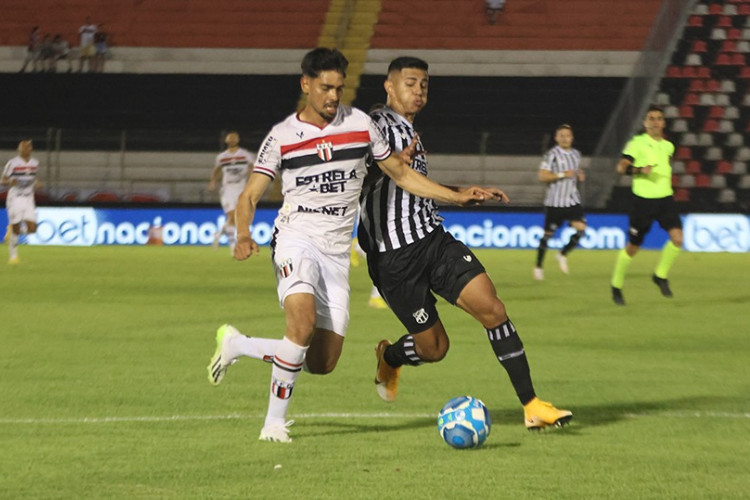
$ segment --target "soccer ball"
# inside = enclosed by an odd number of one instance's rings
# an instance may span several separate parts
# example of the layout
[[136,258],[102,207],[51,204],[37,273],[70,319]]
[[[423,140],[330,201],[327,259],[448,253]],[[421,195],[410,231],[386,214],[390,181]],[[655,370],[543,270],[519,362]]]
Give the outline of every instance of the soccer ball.
[[438,431],[445,442],[456,449],[479,447],[489,435],[491,427],[491,418],[488,410],[481,400],[468,396],[461,396],[452,399],[444,405],[438,416]]

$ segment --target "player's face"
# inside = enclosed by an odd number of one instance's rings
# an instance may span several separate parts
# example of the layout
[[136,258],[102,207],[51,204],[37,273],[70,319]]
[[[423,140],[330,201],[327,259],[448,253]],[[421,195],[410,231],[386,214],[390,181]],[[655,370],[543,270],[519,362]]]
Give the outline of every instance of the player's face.
[[234,148],[238,146],[239,144],[239,135],[235,133],[229,133],[225,138],[225,144],[230,148]]
[[336,115],[344,87],[344,78],[343,74],[337,71],[332,70],[330,71],[322,71],[317,77],[313,78],[307,76],[303,76],[301,82],[302,91],[307,95],[307,99],[306,110],[312,111],[313,114],[321,119],[326,123],[331,122]]
[[401,115],[411,119],[420,111],[424,108],[427,103],[429,76],[426,71],[415,68],[405,68],[400,71],[390,73],[385,83],[385,89],[388,95],[388,105]]
[[31,155],[33,148],[32,141],[28,140],[26,141],[21,141],[18,146],[18,152],[21,157],[27,157]]
[[647,133],[652,136],[661,136],[663,131],[665,127],[665,121],[664,116],[662,112],[654,110],[647,113],[643,123],[643,125]]
[[557,131],[555,135],[555,140],[557,144],[564,149],[570,149],[572,146],[574,137],[572,131],[569,129],[564,128]]

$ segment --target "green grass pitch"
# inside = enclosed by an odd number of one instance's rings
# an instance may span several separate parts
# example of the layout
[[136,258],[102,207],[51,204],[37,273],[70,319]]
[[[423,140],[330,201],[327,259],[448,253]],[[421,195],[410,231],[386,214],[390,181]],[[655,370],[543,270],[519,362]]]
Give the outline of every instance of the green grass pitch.
[[[368,309],[369,279],[363,266],[352,269],[351,323],[339,367],[329,376],[300,375],[289,414],[294,420],[291,445],[257,441],[267,402],[270,366],[247,358],[232,367],[219,388],[208,385],[205,368],[213,349],[215,328],[228,321],[249,335],[281,337],[284,317],[278,306],[267,247],[256,260],[233,262],[227,249],[159,247],[20,248],[20,266],[0,265],[0,498],[303,498],[308,499],[427,498],[748,498],[750,459],[750,254],[681,254],[672,271],[673,300],[662,298],[649,278],[659,254],[645,250],[632,262],[625,286],[626,308],[617,308],[609,298],[609,279],[615,252],[578,250],[569,257],[571,275],[561,275],[551,254],[546,261],[546,281],[532,281],[533,251],[476,251],[492,277],[525,344],[538,394],[576,415],[568,428],[537,433],[526,432],[519,403],[479,324],[444,301],[438,306],[451,338],[451,351],[442,363],[403,369],[398,401],[389,405],[379,401],[374,388],[374,347],[381,338],[397,339],[404,333],[391,312]],[[442,442],[436,430],[437,412],[448,399],[465,393],[480,398],[489,406],[494,423],[486,444],[477,450],[453,450]]]

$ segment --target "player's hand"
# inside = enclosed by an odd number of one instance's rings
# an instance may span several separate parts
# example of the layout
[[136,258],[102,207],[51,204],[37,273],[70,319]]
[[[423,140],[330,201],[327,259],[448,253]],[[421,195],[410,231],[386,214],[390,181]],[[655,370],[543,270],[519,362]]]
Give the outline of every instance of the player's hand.
[[487,201],[495,201],[507,204],[509,203],[509,198],[505,192],[497,188],[493,187],[484,187],[483,189],[491,194],[491,198]]
[[580,182],[584,182],[586,178],[586,175],[584,171],[579,169],[577,172],[578,181]]
[[417,149],[416,148],[419,141],[419,137],[416,133],[407,147],[398,153],[398,157],[405,163],[411,165],[417,153]]
[[455,204],[462,206],[472,206],[481,204],[488,200],[493,198],[493,193],[483,188],[476,186],[469,186],[471,187],[462,188],[457,191],[457,198]]
[[650,174],[653,168],[653,166],[652,165],[648,165],[639,169],[639,173],[646,175]]
[[248,259],[252,255],[259,255],[259,247],[255,241],[249,236],[243,236],[238,238],[234,248],[233,255],[235,259],[240,261]]
[[575,175],[575,171],[573,170],[567,170],[564,172],[564,176],[567,178],[573,178]]
[[215,184],[212,180],[207,186],[207,191],[212,192],[216,191],[215,190]]

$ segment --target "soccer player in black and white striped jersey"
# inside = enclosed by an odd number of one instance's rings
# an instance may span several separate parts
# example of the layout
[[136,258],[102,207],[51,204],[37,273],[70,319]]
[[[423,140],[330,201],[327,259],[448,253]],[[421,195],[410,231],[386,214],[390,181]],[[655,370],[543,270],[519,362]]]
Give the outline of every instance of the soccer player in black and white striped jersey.
[[548,241],[566,220],[576,231],[560,252],[555,255],[562,272],[568,274],[567,256],[576,246],[585,233],[586,223],[577,182],[585,181],[585,174],[580,167],[581,153],[572,146],[574,138],[571,125],[563,124],[557,127],[555,134],[556,145],[546,153],[539,169],[539,181],[548,184],[545,200],[545,218],[544,233],[539,246],[533,276],[535,280],[544,280],[543,263]]
[[[444,359],[449,347],[449,338],[436,310],[436,294],[464,310],[480,322],[498,360],[509,375],[517,396],[524,408],[525,426],[530,429],[564,425],[573,417],[570,411],[560,410],[536,397],[523,344],[487,272],[471,250],[445,230],[435,202],[402,190],[386,177],[374,175],[365,180],[358,233],[360,245],[367,252],[368,270],[375,286],[408,331],[395,344],[383,339],[377,346],[376,390],[387,403],[396,399],[401,365],[415,366]],[[415,117],[427,103],[429,77],[427,62],[413,57],[399,57],[391,62],[384,86],[388,97],[385,107],[370,113],[393,149],[411,160],[411,168],[427,177],[427,154],[413,126]],[[483,187],[498,201],[508,202],[506,194],[497,188]],[[464,188],[451,188],[462,193]]]

